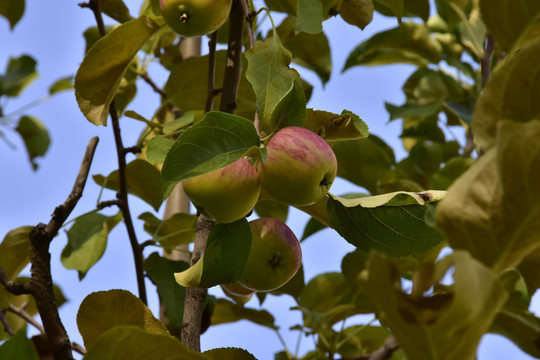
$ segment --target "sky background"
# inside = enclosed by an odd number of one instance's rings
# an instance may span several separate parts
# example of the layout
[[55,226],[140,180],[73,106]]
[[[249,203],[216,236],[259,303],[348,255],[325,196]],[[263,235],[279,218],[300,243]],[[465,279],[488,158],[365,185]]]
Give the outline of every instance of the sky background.
[[[111,127],[95,127],[85,119],[78,108],[72,90],[60,93],[46,102],[23,113],[38,117],[48,127],[52,141],[48,154],[43,158],[37,171],[32,171],[22,142],[15,132],[0,128],[17,147],[15,151],[0,140],[0,238],[19,226],[48,222],[55,207],[64,202],[72,187],[89,138],[99,136],[100,140],[90,174],[108,174],[118,167]],[[405,100],[400,88],[415,67],[402,65],[391,65],[375,68],[355,67],[342,74],[341,70],[348,54],[355,46],[376,32],[396,26],[396,19],[377,16],[364,32],[336,18],[324,22],[324,30],[329,38],[334,66],[331,78],[324,88],[318,78],[312,73],[295,66],[315,88],[308,107],[338,113],[347,108],[364,119],[373,134],[379,135],[393,147],[397,157],[402,158],[405,153],[398,138],[400,131],[400,122],[389,123],[384,101],[400,104]],[[4,114],[10,114],[25,105],[46,95],[51,84],[60,78],[74,74],[83,58],[85,45],[82,33],[95,24],[91,11],[78,6],[78,1],[63,0],[52,2],[27,0],[26,13],[14,30],[10,31],[8,22],[0,17],[0,73],[4,73],[9,57],[29,54],[37,60],[39,76],[19,97],[3,103]],[[79,281],[77,271],[65,269],[60,262],[60,253],[68,241],[63,231],[51,244],[52,268],[53,277],[69,300],[59,311],[72,342],[83,343],[75,323],[77,309],[85,296],[94,291],[125,288],[136,294],[137,289],[132,256],[124,226],[120,223],[110,235],[105,255],[88,273],[83,281]],[[283,349],[275,333],[268,329],[243,321],[227,325],[212,326],[201,338],[203,350],[219,347],[234,346],[246,348],[260,360],[273,360],[274,353]],[[309,238],[302,246],[306,281],[323,272],[340,271],[341,257],[355,248],[328,228]],[[301,323],[300,313],[287,310],[296,303],[288,296],[270,296],[263,304],[274,316],[289,349],[295,350],[298,333],[288,331],[288,327]],[[479,349],[479,360],[502,359],[532,359],[507,340],[496,335],[485,335]],[[157,106],[159,99],[146,84],[139,82],[137,97],[128,108],[150,118]],[[101,189],[89,178],[83,197],[73,212],[71,218],[94,209]],[[126,146],[134,144],[142,129],[139,123],[124,117],[121,121],[123,139]],[[288,223],[297,236],[301,235],[308,216],[292,209]],[[359,190],[356,186],[339,179],[330,190],[336,194]],[[134,218],[151,208],[132,196],[130,201]],[[147,280],[150,309],[157,315],[158,301],[154,286]],[[158,65],[151,65],[149,75],[162,86],[167,78]],[[137,15],[141,0],[125,0],[133,15]],[[299,354],[313,348],[312,340],[304,337]],[[140,221],[135,221],[140,243],[147,239]],[[106,191],[102,200],[114,199],[114,192]],[[258,300],[254,297],[246,306],[258,308]],[[222,296],[219,288],[212,288],[210,293]],[[160,249],[147,247],[146,256]],[[355,317],[355,321],[366,321],[365,317]],[[106,18],[106,24],[114,24],[113,20]],[[538,308],[534,297],[533,311]],[[115,212],[108,208],[108,215]]]

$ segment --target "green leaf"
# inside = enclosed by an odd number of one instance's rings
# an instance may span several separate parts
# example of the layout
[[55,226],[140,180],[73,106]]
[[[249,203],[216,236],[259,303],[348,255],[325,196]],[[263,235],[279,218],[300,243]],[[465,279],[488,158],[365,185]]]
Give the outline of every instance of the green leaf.
[[472,360],[476,358],[478,343],[505,302],[507,294],[500,284],[497,275],[472,258],[469,254],[463,251],[458,251],[437,263],[432,271],[433,283],[437,284],[449,270],[453,269],[454,285],[425,296],[416,297],[401,289],[399,272],[388,259],[377,253],[371,255],[367,271],[363,273],[362,282],[366,292],[378,309],[377,314],[382,325],[390,329],[409,359],[422,360]]
[[13,30],[15,26],[23,16],[25,11],[25,0],[0,0],[0,15],[7,19],[9,21],[11,30]]
[[437,102],[442,98],[447,100],[458,101],[463,99],[467,95],[461,85],[452,77],[440,70],[436,70],[425,67],[422,67],[414,72],[406,81],[402,88],[409,101],[413,99],[419,104],[428,104]]
[[178,339],[167,334],[157,333],[150,333],[136,326],[117,326],[110,329],[103,334],[88,351],[85,360],[141,360],[156,359],[179,360],[206,360],[206,357],[199,353],[190,350]]
[[444,196],[445,191],[428,191],[420,193],[397,192],[383,195],[363,197],[355,199],[345,199],[331,195],[328,204],[328,211],[332,227],[344,238],[353,245],[363,250],[377,249],[389,255],[399,257],[412,255],[425,252],[433,248],[443,240],[443,236],[437,231],[428,225],[424,220],[427,209],[426,203],[439,200]]
[[37,63],[30,55],[23,55],[17,58],[10,58],[4,75],[0,74],[0,96],[16,97],[21,93],[23,89],[31,83],[38,75],[36,68]]
[[267,327],[271,329],[276,329],[274,317],[266,310],[258,310],[244,307],[225,299],[221,298],[218,299],[211,318],[211,326],[216,325],[234,322],[242,320],[247,320],[259,325]]
[[35,118],[30,116],[23,116],[19,121],[16,130],[22,138],[25,144],[29,158],[34,170],[38,169],[38,165],[34,158],[44,156],[48,150],[50,143],[50,137],[46,127],[42,122]]
[[306,99],[304,90],[298,81],[294,80],[292,81],[291,88],[276,105],[270,120],[271,128],[277,130],[285,127],[294,126],[303,127],[305,122],[306,108]]
[[509,50],[519,37],[540,13],[540,3],[535,0],[524,0],[520,1],[502,0],[480,0],[480,6],[483,20],[487,27],[490,34],[494,38],[496,43],[504,50]]
[[464,158],[460,156],[451,159],[445,163],[444,167],[434,174],[432,181],[433,188],[440,190],[445,190],[449,188],[451,184],[463,174],[471,166],[475,163],[475,160],[470,158]]
[[175,261],[167,259],[154,252],[144,261],[144,269],[149,277],[156,286],[160,297],[164,305],[165,315],[169,321],[168,328],[177,328],[182,326],[184,308],[185,288],[179,285],[175,280],[172,274],[176,272],[180,272],[186,270],[190,265],[181,261]]
[[[181,62],[177,64],[172,68],[164,89],[168,96],[168,101],[184,111],[197,110],[205,110],[208,91],[207,85],[208,75],[208,55],[196,57]],[[236,115],[251,119],[253,118],[255,110],[255,95],[253,90],[245,75],[245,65],[239,82]],[[226,50],[221,50],[216,52],[215,79],[215,88],[218,89],[223,86],[224,72],[226,65],[227,57]],[[215,99],[214,105],[214,110],[218,110],[222,94],[218,94]]]
[[149,18],[143,16],[137,19],[129,21],[121,25],[95,43],[86,55],[75,77],[75,94],[81,111],[90,122],[96,125],[106,125],[110,105],[119,88],[122,79],[132,60],[140,49],[160,27]]
[[124,23],[134,18],[129,14],[129,10],[122,0],[100,0],[100,4],[102,12],[120,23]]
[[35,360],[39,360],[38,354],[31,340],[28,339],[25,334],[26,330],[19,330],[16,334],[0,345],[0,359]]
[[208,288],[217,285],[227,283],[234,282],[242,278],[244,270],[251,247],[251,229],[246,219],[242,219],[233,223],[225,224],[218,224],[213,227],[208,238],[206,250],[198,262],[187,270],[182,272],[178,272],[174,274],[176,281],[181,285],[187,287],[201,287]]
[[392,148],[387,145],[382,139],[372,134],[368,138],[362,139],[336,142],[332,148],[338,161],[338,171],[337,175],[359,186],[366,188],[371,194],[375,194],[379,193],[378,184],[382,181],[390,179],[392,175],[395,162],[395,156]]
[[450,189],[446,197],[438,206],[436,219],[437,225],[445,234],[451,246],[457,249],[467,249],[472,255],[483,263],[499,271],[518,266],[524,258],[540,249],[540,242],[537,235],[540,230],[538,215],[540,211],[540,189],[537,185],[540,181],[540,144],[538,140],[540,136],[540,122],[536,121],[524,124],[509,122],[501,122],[495,146],[481,157],[465,174],[458,179]]
[[537,34],[540,30],[540,17],[526,32],[520,39],[515,50],[507,55],[503,64],[498,67],[490,77],[477,102],[473,116],[472,129],[475,135],[475,141],[478,147],[485,150],[494,145],[498,123],[504,120],[511,120],[519,122],[525,122],[535,119],[540,119],[540,68],[535,59],[540,57],[540,38]]
[[305,285],[304,274],[304,269],[302,264],[299,269],[295,274],[289,281],[279,288],[270,292],[273,295],[279,295],[286,294],[291,295],[294,299],[298,300],[299,297]]
[[49,94],[52,95],[65,90],[70,90],[74,88],[73,80],[73,76],[67,76],[69,77],[62,78],[58,80],[49,87]]
[[350,24],[358,27],[363,30],[368,24],[372,22],[373,16],[374,8],[372,0],[343,0],[339,9],[339,13],[343,20]]
[[305,127],[320,135],[322,137],[327,141],[340,141],[358,139],[367,137],[369,134],[369,130],[367,125],[359,116],[348,110],[343,110],[340,115],[324,111],[308,109],[306,116],[306,122]]
[[427,140],[431,142],[441,143],[445,143],[445,136],[442,130],[438,125],[439,120],[438,118],[438,114],[426,118],[410,117],[403,119],[403,130],[400,136],[403,140],[404,146],[408,151],[415,145],[422,142],[422,140]]
[[90,294],[84,299],[79,308],[77,315],[77,325],[82,337],[86,348],[91,351],[95,345],[99,349],[100,336],[109,330],[124,325],[134,326],[145,331],[147,334],[169,334],[164,324],[155,318],[149,308],[138,298],[127,290],[110,290],[95,292]]
[[79,274],[79,279],[82,280],[91,267],[102,257],[105,251],[107,243],[107,239],[110,232],[122,219],[122,215],[120,212],[114,216],[107,216],[94,212],[90,212],[77,218],[75,222],[67,232],[68,242],[64,248],[61,255],[61,262],[65,268],[77,270]]
[[318,220],[314,218],[310,218],[306,225],[305,225],[303,233],[301,238],[300,241],[303,241],[312,235],[326,228],[327,226]]
[[256,358],[246,350],[239,348],[234,348],[228,347],[230,348],[218,348],[206,351],[203,353],[208,359],[219,360],[256,360]]
[[391,10],[398,20],[399,23],[401,23],[401,20],[404,14],[404,0],[375,0],[375,2],[384,6]]
[[440,111],[440,108],[444,101],[445,100],[441,98],[434,102],[425,104],[405,103],[404,105],[398,106],[385,102],[386,109],[390,114],[390,121],[401,118],[410,117],[427,117],[436,114]]
[[[126,177],[128,193],[136,196],[143,200],[153,207],[157,212],[163,201],[163,196],[160,171],[147,161],[140,159],[136,159],[126,165]],[[106,177],[99,175],[93,175],[94,181],[99,185],[112,190],[119,191],[120,187],[118,170],[115,170]]]
[[446,22],[451,26],[455,25],[461,22],[462,18],[456,10],[457,10],[466,16],[469,14],[473,6],[473,0],[434,0],[437,8],[437,12],[443,19]]
[[277,34],[263,41],[257,41],[254,47],[246,52],[246,57],[248,64],[246,72],[246,76],[255,91],[259,114],[261,115],[259,128],[262,136],[267,136],[277,130],[272,122],[272,115],[275,109],[282,100],[286,94],[290,92],[294,81],[300,81],[298,73],[293,69],[289,68],[292,59],[292,55],[288,50],[284,48]]
[[179,181],[221,168],[237,160],[246,154],[251,147],[259,147],[260,140],[253,123],[246,119],[226,113],[213,111],[206,114],[204,118],[184,131],[179,137],[169,152],[164,163],[161,176],[163,181],[164,193],[167,197]]
[[196,228],[197,216],[185,213],[176,213],[165,220],[160,220],[152,214],[147,211],[139,216],[139,219],[144,220],[144,230],[151,235],[153,240],[159,242],[167,251],[171,251],[180,245],[188,244],[194,241]]
[[254,209],[257,214],[260,218],[265,217],[275,218],[285,223],[287,221],[289,210],[289,206],[280,202],[268,199],[263,200],[259,200],[255,206]]
[[442,48],[439,42],[433,38],[425,25],[408,22],[404,22],[395,28],[375,34],[368,40],[360,44],[350,53],[343,70],[344,71],[355,65],[365,65],[369,66],[393,63],[407,63],[424,66],[431,62],[436,64],[441,60]]
[[[85,39],[86,44],[85,49],[85,54],[87,54],[90,49],[101,37],[101,35],[97,26],[92,26],[94,27],[90,27],[82,34]],[[118,26],[106,26],[105,29],[105,33],[110,33],[113,29],[117,27]]]
[[472,122],[473,116],[473,112],[476,104],[477,98],[475,97],[470,97],[459,101],[455,101],[445,102],[445,107],[447,108],[467,124],[470,125]]
[[298,21],[297,26],[297,31],[312,34],[316,34],[322,32],[322,19],[323,8],[321,0],[312,1],[314,0],[298,0],[297,17],[296,15]]
[[[428,19],[430,14],[430,4],[429,0],[407,0],[403,2],[403,17],[420,17],[425,23]],[[386,1],[376,1],[374,3],[376,10],[380,13],[386,16],[397,16],[396,12],[390,7],[385,5]],[[399,4],[395,1],[388,1],[397,4],[392,4],[399,12]]]

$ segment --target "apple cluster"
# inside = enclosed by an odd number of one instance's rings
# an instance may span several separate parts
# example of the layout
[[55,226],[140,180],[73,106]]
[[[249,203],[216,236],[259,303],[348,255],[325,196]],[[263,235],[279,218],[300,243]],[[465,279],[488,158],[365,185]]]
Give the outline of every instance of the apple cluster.
[[[335,178],[337,171],[337,160],[330,146],[317,134],[307,129],[299,127],[287,127],[278,131],[267,144],[267,161],[257,163],[257,169],[245,157],[217,170],[184,180],[184,191],[198,209],[208,217],[222,223],[234,222],[248,215],[261,197],[261,190],[268,196],[287,205],[302,206],[313,204],[325,197]],[[301,249],[297,238],[287,225],[277,219],[269,218],[262,218],[250,222],[252,233],[252,244],[243,279],[236,283],[223,285],[224,290],[233,296],[248,297],[257,291],[270,291],[280,287],[292,278],[301,265]]]

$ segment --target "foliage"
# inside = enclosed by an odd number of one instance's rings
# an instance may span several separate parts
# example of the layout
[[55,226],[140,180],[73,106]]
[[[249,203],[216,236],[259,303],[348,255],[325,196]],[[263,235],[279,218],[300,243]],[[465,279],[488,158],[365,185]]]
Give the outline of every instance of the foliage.
[[[67,243],[61,258],[64,267],[77,270],[81,281],[103,256],[110,232],[122,221],[126,225],[139,281],[139,298],[124,289],[90,293],[80,307],[76,320],[86,348],[84,359],[254,359],[245,349],[227,348],[198,352],[178,332],[187,313],[199,311],[202,332],[209,326],[245,320],[278,331],[274,315],[263,308],[265,302],[284,294],[293,297],[302,321],[293,328],[314,339],[313,349],[305,354],[278,352],[275,359],[308,359],[361,358],[382,351],[385,359],[475,359],[480,338],[489,331],[506,337],[531,356],[540,357],[538,338],[540,319],[529,311],[530,300],[540,285],[540,189],[540,29],[540,3],[536,0],[434,0],[267,0],[256,2],[235,0],[228,23],[211,38],[208,55],[182,60],[181,39],[165,25],[157,1],[141,1],[140,16],[133,16],[122,0],[91,0],[86,4],[100,19],[99,9],[118,23],[113,27],[99,26],[84,33],[88,48],[74,79],[64,78],[54,83],[45,98],[73,89],[82,114],[93,126],[112,124],[118,150],[119,168],[106,175],[92,176],[98,186],[118,193],[116,199],[103,201],[67,225]],[[213,171],[246,156],[255,165],[266,160],[266,143],[280,128],[298,126],[312,130],[330,144],[338,160],[338,176],[357,186],[357,192],[339,195],[329,193],[321,202],[296,208],[312,217],[305,226],[302,241],[327,227],[356,248],[342,259],[341,272],[324,273],[306,281],[302,269],[283,287],[268,293],[256,293],[262,309],[248,307],[248,299],[230,295],[230,299],[208,296],[195,311],[185,293],[241,280],[252,241],[246,218],[230,224],[212,224],[205,230],[200,217],[183,210],[160,220],[159,212],[180,181]],[[295,68],[299,66],[319,77],[322,84],[329,82],[333,63],[324,21],[333,16],[362,29],[369,27],[375,13],[396,18],[396,25],[358,43],[345,39],[350,49],[342,70],[346,73],[355,67],[406,64],[413,70],[403,86],[404,104],[385,104],[391,122],[401,123],[401,140],[407,155],[399,159],[382,137],[368,133],[369,120],[345,109],[340,113],[308,107],[312,87]],[[38,274],[32,238],[42,227],[25,226],[8,232],[0,244],[0,318],[2,322],[0,357],[37,359],[36,349],[26,336],[25,322],[42,310],[38,291],[26,292],[26,278],[19,276],[29,261]],[[19,110],[5,115],[0,101],[0,136],[10,145],[4,130],[22,137],[33,169],[39,167],[36,158],[45,156],[50,145],[49,132],[40,120]],[[27,54],[11,58],[0,78],[0,99],[19,97],[37,76],[37,61]],[[143,82],[152,85],[161,104],[149,119],[130,109],[138,86]],[[262,195],[253,216],[287,219],[290,207]],[[13,29],[26,11],[24,1],[0,0],[0,14]],[[134,146],[123,147],[119,118],[137,120],[145,127],[138,139],[124,139]],[[159,320],[146,305],[145,276],[154,283],[164,308]],[[146,70],[149,60],[160,64],[168,78],[163,89],[154,84]],[[169,259],[172,251],[193,243],[193,265]],[[131,217],[127,194],[137,197],[147,205],[147,211]],[[132,225],[136,217],[152,239],[141,244]],[[374,323],[348,324],[357,314],[371,314]],[[144,246],[159,246],[163,251],[143,258]],[[49,283],[58,304],[65,300],[58,286]],[[216,49],[216,41],[228,41],[228,51]],[[116,215],[105,215],[104,207],[118,206]],[[454,131],[466,134],[462,139],[450,138]],[[242,43],[241,55],[230,50]],[[129,153],[136,153],[137,159],[126,162]],[[263,19],[265,9],[273,27]],[[235,19],[235,11],[249,10]],[[49,339],[51,351],[58,358],[54,345]]]

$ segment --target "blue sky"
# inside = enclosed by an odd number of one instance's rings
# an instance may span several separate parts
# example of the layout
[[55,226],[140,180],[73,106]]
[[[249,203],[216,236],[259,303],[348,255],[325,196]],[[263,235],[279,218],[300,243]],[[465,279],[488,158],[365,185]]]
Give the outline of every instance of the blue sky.
[[[52,140],[51,148],[45,158],[39,160],[40,168],[35,172],[31,169],[22,143],[13,132],[5,133],[18,149],[14,151],[0,140],[0,238],[16,227],[47,222],[55,206],[63,202],[71,190],[88,140],[95,135],[101,138],[90,174],[107,174],[116,169],[116,155],[111,127],[95,127],[85,119],[78,109],[73,92],[67,91],[59,94],[47,102],[25,112],[38,118],[48,126]],[[338,113],[345,109],[355,112],[367,122],[371,132],[380,136],[393,146],[397,156],[402,158],[404,151],[398,139],[399,122],[388,124],[388,116],[384,108],[384,101],[399,104],[404,101],[400,88],[414,67],[392,65],[376,68],[354,68],[341,75],[341,69],[348,53],[359,43],[377,31],[395,26],[395,19],[378,17],[363,32],[338,18],[325,22],[324,29],[330,40],[334,66],[330,82],[323,89],[317,77],[311,72],[299,69],[304,76],[315,88],[309,107]],[[75,73],[82,59],[85,44],[82,33],[95,23],[90,10],[80,8],[75,0],[54,2],[28,1],[25,16],[14,30],[10,32],[8,22],[0,18],[0,71],[4,70],[10,56],[30,55],[38,60],[39,78],[18,98],[3,104],[5,115],[47,94],[48,88],[55,80]],[[120,224],[111,234],[105,255],[80,283],[76,271],[64,269],[59,260],[67,240],[63,230],[51,245],[53,276],[70,301],[62,307],[60,314],[72,340],[82,343],[75,321],[77,309],[86,295],[94,291],[122,288],[136,293],[136,282],[133,269],[133,262],[124,226]],[[225,346],[243,346],[261,360],[270,360],[282,347],[276,335],[270,330],[243,321],[230,325],[222,325],[211,328],[202,338],[203,349]],[[324,230],[302,244],[306,279],[324,272],[340,271],[341,256],[354,249],[334,231]],[[275,315],[288,347],[294,350],[298,333],[289,332],[288,327],[300,323],[299,313],[287,311],[295,303],[286,296],[269,298],[264,305]],[[478,360],[501,359],[531,359],[510,342],[498,336],[488,335],[482,340]],[[149,116],[157,106],[158,98],[145,84],[140,83],[136,100],[127,108]],[[90,178],[82,199],[71,217],[85,213],[95,207],[100,189]],[[141,125],[128,119],[122,119],[122,136],[126,145],[133,144],[140,133]],[[301,234],[309,217],[294,210],[288,223],[297,235]],[[345,181],[337,181],[331,191],[337,194],[358,189]],[[132,197],[131,202],[135,216],[149,210],[148,206]],[[163,84],[166,79],[157,66],[151,66],[150,74],[158,84]],[[157,315],[157,295],[148,281],[150,307]],[[138,13],[139,0],[126,0],[134,15]],[[301,353],[313,347],[311,339],[304,339],[301,344]],[[146,240],[141,223],[136,223],[140,241]],[[258,301],[254,299],[247,306],[258,307]],[[219,290],[211,288],[211,293],[220,294]],[[104,196],[111,198],[115,195],[109,192]],[[114,24],[112,20],[106,18],[107,24]],[[146,255],[157,249],[149,249]]]

